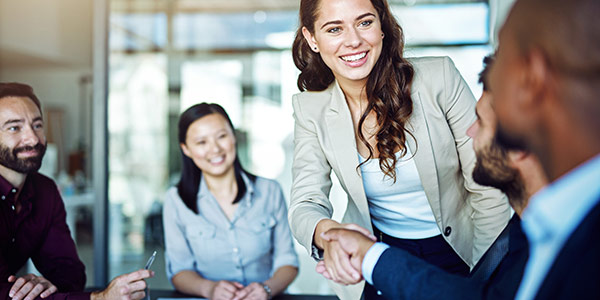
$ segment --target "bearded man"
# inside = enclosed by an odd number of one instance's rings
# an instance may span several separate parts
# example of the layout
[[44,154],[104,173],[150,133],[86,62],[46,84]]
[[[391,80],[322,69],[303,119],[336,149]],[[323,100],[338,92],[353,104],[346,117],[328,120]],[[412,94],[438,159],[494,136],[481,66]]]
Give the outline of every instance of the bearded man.
[[[49,178],[37,172],[41,165],[46,148],[46,140],[40,102],[29,85],[17,83],[0,83],[0,286],[0,299],[29,300],[38,297],[49,299],[119,299],[123,297],[130,299],[143,299],[146,285],[143,279],[153,276],[153,271],[141,270],[120,276],[114,279],[105,290],[94,292],[83,292],[86,278],[84,266],[77,254],[75,245],[66,222],[66,214],[63,202],[55,183]],[[29,274],[16,278],[15,273],[24,266],[29,257],[42,275]]]

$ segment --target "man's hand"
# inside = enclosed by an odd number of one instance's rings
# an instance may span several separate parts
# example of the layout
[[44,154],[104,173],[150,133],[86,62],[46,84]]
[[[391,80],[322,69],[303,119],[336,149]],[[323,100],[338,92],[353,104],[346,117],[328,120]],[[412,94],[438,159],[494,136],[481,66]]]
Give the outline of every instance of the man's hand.
[[9,283],[14,282],[8,296],[15,300],[19,300],[23,299],[28,300],[32,300],[39,296],[42,298],[45,298],[53,293],[57,291],[57,287],[45,278],[41,276],[37,276],[33,274],[29,274],[18,278],[13,275],[9,276],[8,281]]
[[332,280],[331,275],[330,276],[325,265],[325,263],[322,259],[320,262],[319,260],[315,268],[315,271],[320,274],[324,277],[329,280]]
[[154,272],[149,270],[139,270],[134,272],[118,276],[111,281],[106,289],[91,294],[91,300],[114,300],[121,299],[125,300],[142,299],[146,296],[144,291],[147,286],[144,280],[154,276]]
[[232,300],[240,300],[244,299],[251,300],[264,300],[268,299],[268,295],[262,284],[261,284],[257,282],[254,282],[240,290],[235,294],[235,298]]
[[[362,233],[355,230],[342,228],[335,228],[321,234],[324,241],[328,241],[330,243],[336,243],[348,256],[348,262],[352,269],[359,274],[362,274],[362,266],[362,262],[366,253],[376,241],[372,235],[368,237]],[[324,276],[342,284],[352,284],[356,283],[362,279],[362,275],[360,277],[357,281],[353,282],[341,281],[331,273],[337,272],[336,266],[330,266],[326,260],[324,261],[317,264],[316,270]]]
[[[345,250],[339,242],[340,241],[329,238],[323,238],[323,230],[318,241],[323,247],[323,256],[324,266],[322,263],[320,266],[325,268],[326,274],[323,272],[319,272],[319,265],[316,271],[322,274],[327,278],[341,284],[355,284],[361,281],[362,277],[360,272],[360,268],[354,268],[350,261],[351,257],[351,253]],[[334,229],[342,229],[354,232],[368,240],[376,240],[374,236],[366,229],[354,224],[337,224],[331,225],[324,231],[328,232]]]
[[229,300],[234,298],[237,292],[243,289],[244,287],[243,285],[237,282],[234,282],[222,280],[214,283],[214,284],[210,293],[210,300]]

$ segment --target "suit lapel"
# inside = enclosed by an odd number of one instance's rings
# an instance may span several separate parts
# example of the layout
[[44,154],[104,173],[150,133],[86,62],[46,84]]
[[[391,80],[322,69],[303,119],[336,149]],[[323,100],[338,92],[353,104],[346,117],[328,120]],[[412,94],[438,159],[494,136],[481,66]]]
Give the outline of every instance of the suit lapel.
[[[413,112],[409,120],[408,129],[413,135],[414,139],[407,135],[407,143],[411,151],[414,155],[415,162],[424,191],[431,206],[433,213],[437,220],[441,220],[440,198],[440,194],[437,171],[434,154],[427,121],[425,115],[423,106],[421,102],[419,91],[414,91],[411,95],[413,102]],[[420,142],[416,144],[415,139]]]
[[354,134],[353,125],[349,109],[344,98],[343,93],[336,81],[333,87],[329,109],[325,114],[328,135],[333,146],[332,150],[336,159],[335,164],[340,172],[335,175],[341,175],[340,180],[362,214],[368,216],[369,211],[360,171],[357,167],[359,165],[357,147]]
[[[325,114],[327,129],[333,148],[334,156],[336,160],[335,164],[339,170],[340,179],[347,191],[355,201],[357,208],[364,214],[369,215],[368,205],[361,176],[357,167],[359,163],[356,144],[351,116],[342,92],[336,81],[332,90],[330,106]],[[425,115],[418,91],[414,91],[411,96],[413,100],[413,112],[409,120],[408,129],[414,136],[415,140],[408,135],[407,140],[408,147],[414,155],[415,163],[426,195],[437,220],[441,220],[440,193],[437,172],[431,139]],[[419,141],[417,145],[415,139]]]

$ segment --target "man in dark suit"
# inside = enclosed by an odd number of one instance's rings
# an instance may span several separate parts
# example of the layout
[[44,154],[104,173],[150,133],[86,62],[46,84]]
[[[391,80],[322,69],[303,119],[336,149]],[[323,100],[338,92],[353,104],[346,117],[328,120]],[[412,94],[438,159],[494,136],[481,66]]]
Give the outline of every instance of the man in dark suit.
[[[390,299],[475,299],[490,298],[503,299],[514,298],[527,257],[527,242],[520,228],[519,216],[527,205],[527,199],[547,183],[543,170],[535,157],[525,151],[515,149],[510,151],[498,142],[496,138],[497,121],[491,105],[492,98],[486,83],[486,79],[491,58],[483,60],[486,66],[479,76],[485,90],[476,107],[478,119],[469,129],[467,133],[472,137],[477,160],[473,173],[473,178],[477,183],[498,188],[507,194],[511,205],[516,213],[507,226],[473,270],[471,278],[466,278],[450,274],[415,257],[403,250],[380,243],[376,244],[357,232],[346,230],[330,230],[325,234],[325,238],[338,240],[351,257],[351,261],[356,269],[361,271],[366,280],[373,284],[383,297]],[[316,270],[328,277],[328,272],[321,262]]]
[[498,118],[500,138],[511,144],[527,148],[539,157],[545,171],[552,183],[532,198],[522,217],[522,226],[529,242],[530,253],[516,299],[552,298],[573,299],[600,299],[600,199],[600,22],[600,0],[517,0],[500,33],[496,62],[490,71],[490,85],[494,95],[494,108]]

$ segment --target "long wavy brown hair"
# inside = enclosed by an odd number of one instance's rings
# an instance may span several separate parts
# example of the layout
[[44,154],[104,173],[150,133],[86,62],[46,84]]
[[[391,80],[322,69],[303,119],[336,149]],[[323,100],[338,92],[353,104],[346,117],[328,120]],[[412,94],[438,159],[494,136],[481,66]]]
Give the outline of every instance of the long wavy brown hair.
[[[402,157],[408,152],[405,145],[407,134],[414,138],[405,128],[413,109],[410,89],[414,74],[414,70],[411,64],[403,57],[404,43],[404,35],[402,29],[391,12],[387,0],[371,0],[372,4],[378,13],[385,38],[380,56],[368,78],[366,86],[368,105],[361,117],[358,124],[358,131],[359,139],[369,150],[367,161],[373,157],[373,149],[364,136],[362,132],[363,123],[370,112],[375,111],[379,128],[375,135],[377,142],[376,146],[380,156],[379,165],[384,174],[396,180],[395,168],[397,161],[395,154],[398,148]],[[298,88],[302,91],[322,91],[329,87],[333,82],[335,78],[331,70],[324,62],[319,54],[312,51],[309,44],[304,38],[302,32],[302,27],[306,27],[314,35],[314,25],[318,15],[320,0],[301,0],[300,7],[300,25],[296,33],[292,49],[294,63],[301,72],[298,78]]]

